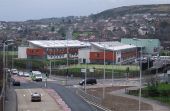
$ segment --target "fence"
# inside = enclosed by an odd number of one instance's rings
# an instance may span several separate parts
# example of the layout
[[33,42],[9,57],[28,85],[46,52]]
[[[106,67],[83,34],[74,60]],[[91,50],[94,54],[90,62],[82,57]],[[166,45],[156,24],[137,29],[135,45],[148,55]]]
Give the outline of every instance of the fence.
[[0,91],[0,111],[3,111],[4,107],[4,100],[3,91],[5,90],[2,89],[1,93]]
[[104,111],[112,111],[102,106],[102,98],[96,97],[85,92],[83,91],[85,90],[83,90],[79,88],[78,88],[76,92],[76,94],[77,94],[85,100],[91,103],[99,108]]

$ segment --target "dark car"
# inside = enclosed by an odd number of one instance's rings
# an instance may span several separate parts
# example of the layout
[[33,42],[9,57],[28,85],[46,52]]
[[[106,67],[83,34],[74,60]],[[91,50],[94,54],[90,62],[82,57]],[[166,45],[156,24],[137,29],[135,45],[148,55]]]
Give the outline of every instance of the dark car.
[[37,101],[41,102],[41,94],[40,94],[36,92],[32,94],[31,95],[31,100],[32,102]]
[[[86,84],[89,84],[94,85],[92,84],[97,84],[97,80],[92,78],[88,79],[86,79]],[[79,85],[84,85],[85,84],[85,80],[83,80],[79,82]]]
[[14,85],[12,86],[20,86],[20,81],[13,80],[12,84]]

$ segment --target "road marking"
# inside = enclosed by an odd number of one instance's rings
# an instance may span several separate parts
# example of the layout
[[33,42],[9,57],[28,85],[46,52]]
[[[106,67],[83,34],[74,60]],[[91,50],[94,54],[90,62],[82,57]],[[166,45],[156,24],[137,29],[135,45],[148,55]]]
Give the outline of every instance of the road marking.
[[80,87],[77,85],[73,85],[73,87],[78,88],[76,87]]
[[31,94],[32,94],[31,89],[28,89],[28,90],[30,93]]
[[23,96],[25,97],[27,95],[24,94]]

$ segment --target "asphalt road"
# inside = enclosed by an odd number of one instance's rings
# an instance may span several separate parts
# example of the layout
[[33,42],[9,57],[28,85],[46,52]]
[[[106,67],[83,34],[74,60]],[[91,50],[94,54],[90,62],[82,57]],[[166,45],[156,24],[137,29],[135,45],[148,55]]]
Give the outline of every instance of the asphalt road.
[[[57,81],[48,81],[47,87],[55,90],[59,95],[71,109],[71,111],[100,111],[98,108],[98,110],[94,107],[86,102],[75,93],[76,89],[72,87],[73,88],[67,88],[64,86],[57,83]],[[42,88],[45,88],[45,82],[36,82],[28,81],[21,83],[21,86],[19,87],[15,87],[16,90],[19,97],[19,107],[24,109],[25,105],[26,104],[31,106],[27,106],[26,108],[32,107],[36,109],[37,108],[39,108],[39,110],[35,110],[35,111],[56,111],[54,110],[42,110],[40,107],[40,105],[38,105],[39,107],[34,106],[34,104],[30,104],[30,91],[29,91],[31,88],[31,92],[38,88],[40,90],[41,88],[42,93],[46,95],[45,92],[42,91]],[[42,102],[41,106],[42,105],[43,107],[43,105],[47,107],[46,105],[47,104]],[[23,98],[24,93],[25,95],[29,95],[27,96],[29,97]],[[51,100],[46,99],[48,100],[45,99],[45,101],[53,101],[50,99]],[[27,111],[29,110],[18,110],[21,111]],[[55,103],[54,101],[49,104]],[[34,110],[30,110],[30,111],[34,111]],[[51,106],[48,107],[52,107],[52,104]],[[56,110],[59,111],[61,110]],[[25,102],[22,102],[23,101]]]
[[[18,111],[62,111],[59,106],[59,105],[56,104],[53,98],[51,98],[43,89],[37,88],[39,89],[35,88],[33,89],[16,89],[18,100]],[[35,93],[33,92],[37,92],[41,94],[42,96],[42,101],[40,102],[31,102],[31,93]]]
[[96,109],[92,106],[87,103],[83,100],[77,95],[76,96],[75,89],[73,88],[66,88],[61,85],[54,83],[56,82],[51,82],[48,84],[48,88],[49,87],[53,89],[57,92],[58,92],[58,93],[61,97],[71,109],[73,111],[96,111]]

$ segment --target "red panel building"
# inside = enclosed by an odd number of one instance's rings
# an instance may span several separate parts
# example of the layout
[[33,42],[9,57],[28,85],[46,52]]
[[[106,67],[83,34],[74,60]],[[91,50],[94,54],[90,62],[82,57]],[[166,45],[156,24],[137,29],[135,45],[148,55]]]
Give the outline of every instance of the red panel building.
[[119,42],[93,42],[91,43],[91,47],[90,51],[91,50],[89,54],[89,57],[90,63],[98,63],[103,64],[105,59],[106,64],[125,64],[131,62],[135,60],[137,56],[137,50],[136,46],[132,45],[123,44]]

